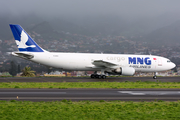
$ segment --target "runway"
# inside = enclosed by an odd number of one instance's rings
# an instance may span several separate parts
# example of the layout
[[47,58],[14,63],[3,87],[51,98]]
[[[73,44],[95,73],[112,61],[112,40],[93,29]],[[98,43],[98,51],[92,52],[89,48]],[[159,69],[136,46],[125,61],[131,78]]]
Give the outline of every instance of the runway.
[[64,99],[69,100],[75,101],[88,100],[94,101],[105,100],[109,101],[113,100],[130,101],[153,101],[157,100],[170,101],[175,101],[180,100],[180,89],[132,89],[0,89],[0,100],[19,100],[38,101],[59,101]]
[[141,82],[146,81],[151,81],[156,82],[154,81],[167,82],[180,82],[180,77],[159,77],[156,79],[151,78],[153,77],[109,77],[105,79],[92,79],[88,77],[28,77],[30,78],[26,77],[0,77],[0,82],[104,82],[102,81],[109,82],[123,82],[128,81],[130,82],[143,81]]

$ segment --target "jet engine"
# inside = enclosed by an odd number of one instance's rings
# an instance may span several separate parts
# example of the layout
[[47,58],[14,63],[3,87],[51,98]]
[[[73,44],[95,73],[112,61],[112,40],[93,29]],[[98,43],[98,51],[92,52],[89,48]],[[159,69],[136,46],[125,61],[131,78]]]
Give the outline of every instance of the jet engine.
[[135,71],[135,69],[131,67],[122,67],[112,70],[112,72],[117,74],[130,76],[134,75]]

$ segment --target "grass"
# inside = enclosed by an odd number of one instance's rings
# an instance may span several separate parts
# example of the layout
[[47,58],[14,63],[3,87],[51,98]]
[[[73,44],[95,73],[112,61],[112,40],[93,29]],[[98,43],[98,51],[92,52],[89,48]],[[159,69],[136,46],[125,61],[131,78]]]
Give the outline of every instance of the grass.
[[0,101],[0,119],[3,120],[22,120],[26,119],[35,120],[55,120],[59,119],[64,120],[117,120],[121,119],[126,120],[136,119],[149,120],[167,120],[165,119],[172,120],[176,120],[180,119],[180,102],[162,102],[164,101],[156,102],[127,102],[115,101],[111,102],[103,101],[99,102],[93,101],[86,101],[74,102],[66,100],[50,102],[39,102],[19,101],[12,100],[10,101]]
[[132,88],[130,89],[137,88],[180,88],[180,82],[148,82],[150,81],[144,82],[138,81],[134,82],[130,82],[127,81],[123,82],[38,82],[40,83],[34,82],[0,82],[0,88],[40,88],[57,88],[61,89],[72,88],[111,88],[115,89],[122,88]]
[[0,79],[2,76],[2,78],[7,77],[13,77],[15,76],[7,75],[0,75]]

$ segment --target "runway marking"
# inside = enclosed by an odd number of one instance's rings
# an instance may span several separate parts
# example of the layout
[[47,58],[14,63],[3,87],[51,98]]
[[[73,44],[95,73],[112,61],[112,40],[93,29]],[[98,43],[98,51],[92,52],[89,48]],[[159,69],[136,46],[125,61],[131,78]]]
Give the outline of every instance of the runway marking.
[[0,92],[0,94],[66,94],[66,92]]
[[124,93],[135,95],[146,95],[143,93],[135,93],[131,91],[119,91],[117,92]]
[[138,95],[178,95],[179,96],[180,95],[180,91],[119,91],[117,92],[125,94]]

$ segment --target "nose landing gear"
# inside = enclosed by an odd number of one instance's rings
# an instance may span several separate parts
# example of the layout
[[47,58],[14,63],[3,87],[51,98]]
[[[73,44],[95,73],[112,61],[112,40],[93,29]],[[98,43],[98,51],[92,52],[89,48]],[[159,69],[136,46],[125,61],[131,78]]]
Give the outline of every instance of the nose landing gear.
[[156,79],[157,78],[156,73],[155,71],[154,74],[153,79]]

